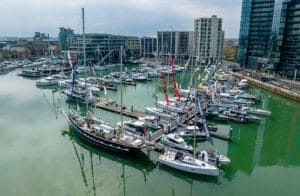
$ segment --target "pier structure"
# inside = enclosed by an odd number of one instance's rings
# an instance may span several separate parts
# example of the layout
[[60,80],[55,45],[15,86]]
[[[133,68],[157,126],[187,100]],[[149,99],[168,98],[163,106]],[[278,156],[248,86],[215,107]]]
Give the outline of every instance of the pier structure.
[[[120,114],[121,112],[121,107],[116,102],[109,99],[101,98],[99,98],[95,105],[98,108],[106,110],[112,112]],[[161,128],[150,135],[149,141],[146,142],[147,145],[152,146],[159,148],[161,148],[162,144],[160,144],[157,142],[161,137],[163,134],[168,132],[168,131],[162,128]],[[147,114],[143,112],[134,110],[132,106],[131,109],[128,109],[123,107],[123,115],[133,118],[138,119],[138,118],[147,116]],[[211,131],[210,133],[212,137],[221,139],[227,141],[231,141],[231,134],[227,135],[222,133],[213,132]],[[186,122],[190,120],[197,114],[194,110],[183,115],[180,123],[178,124],[179,126]],[[160,119],[161,124],[163,124],[167,125],[171,123],[173,123],[165,119]]]

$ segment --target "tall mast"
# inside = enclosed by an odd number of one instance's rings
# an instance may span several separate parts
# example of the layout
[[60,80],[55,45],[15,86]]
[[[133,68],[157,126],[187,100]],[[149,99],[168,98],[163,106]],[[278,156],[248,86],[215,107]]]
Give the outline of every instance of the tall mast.
[[123,131],[123,94],[122,94],[123,92],[122,87],[123,89],[122,80],[122,65],[123,67],[122,62],[122,60],[123,46],[121,46],[120,53],[120,65],[121,63],[120,68],[120,73],[121,71],[120,75],[120,79],[121,93],[121,97],[120,95],[121,101],[121,131]]
[[85,21],[84,12],[84,8],[82,8],[82,25],[83,39],[83,56],[84,60],[83,58],[84,63],[84,67],[86,67],[86,51],[84,50],[86,50],[85,46],[86,48],[85,44],[86,40],[85,39]]
[[[85,23],[84,8],[82,8],[82,29],[83,45],[83,60],[84,68],[86,68],[86,45],[85,41],[86,43],[85,36]],[[87,88],[86,73],[85,74],[85,90],[86,96],[85,94],[86,109],[88,108],[87,97],[88,91],[87,93]]]

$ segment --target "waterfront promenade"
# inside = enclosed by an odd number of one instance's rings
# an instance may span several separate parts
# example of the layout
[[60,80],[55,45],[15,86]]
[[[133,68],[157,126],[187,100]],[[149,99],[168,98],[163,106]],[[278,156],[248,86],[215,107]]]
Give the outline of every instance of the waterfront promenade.
[[237,78],[240,79],[244,78],[248,80],[250,84],[251,84],[269,91],[277,94],[291,99],[300,102],[300,83],[299,81],[295,81],[284,79],[279,79],[275,80],[274,78],[266,77],[268,76],[260,73],[252,72],[245,72],[245,74],[238,72],[239,73],[229,72],[232,74]]

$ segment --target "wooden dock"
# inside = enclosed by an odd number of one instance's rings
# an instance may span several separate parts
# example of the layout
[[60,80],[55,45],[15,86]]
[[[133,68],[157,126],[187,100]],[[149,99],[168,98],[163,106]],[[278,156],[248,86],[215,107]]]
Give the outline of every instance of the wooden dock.
[[[121,114],[121,107],[113,101],[108,99],[100,98],[99,98],[96,104],[96,107],[119,114]],[[147,114],[143,112],[132,110],[134,109],[129,110],[125,108],[123,108],[123,115],[137,119],[140,117],[144,117],[148,115]],[[150,136],[150,142],[154,143],[160,139],[164,132],[164,130],[163,129],[159,129]],[[210,132],[211,136],[215,138],[221,139],[227,141],[231,141],[231,136],[229,135],[224,134],[215,132]],[[193,118],[197,113],[195,112],[189,112],[191,113],[186,113],[183,117],[181,124],[186,122]],[[170,122],[167,121],[162,119],[160,120],[162,124],[166,124]]]
[[[95,107],[102,109],[116,113],[120,114],[121,112],[121,107],[117,105],[112,105],[108,104],[114,102],[108,99],[102,99],[100,98],[95,105],[97,106]],[[122,110],[123,115],[138,119],[140,117],[144,117],[148,115],[142,112],[133,110],[129,110],[123,107],[123,112]]]

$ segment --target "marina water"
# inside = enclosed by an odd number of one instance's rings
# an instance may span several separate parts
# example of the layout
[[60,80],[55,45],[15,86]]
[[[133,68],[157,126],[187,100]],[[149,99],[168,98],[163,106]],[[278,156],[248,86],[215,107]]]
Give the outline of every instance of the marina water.
[[[144,157],[128,157],[103,151],[87,144],[78,138],[69,127],[66,120],[58,111],[58,107],[70,108],[77,111],[77,105],[66,103],[66,97],[58,91],[50,89],[40,89],[35,86],[36,80],[28,79],[17,76],[17,70],[0,76],[0,195],[145,195],[269,195],[297,195],[299,190],[300,162],[300,104],[260,89],[250,88],[250,92],[262,95],[262,102],[257,106],[270,110],[272,115],[257,123],[240,124],[232,123],[219,125],[219,128],[227,128],[231,125],[233,129],[233,141],[230,143],[214,138],[215,147],[219,152],[231,158],[231,164],[222,168],[222,173],[218,178],[188,174],[171,169],[153,162]],[[145,106],[153,106],[156,98],[163,99],[163,86],[160,79],[155,79],[151,82],[139,83],[135,86],[123,86],[123,101],[125,106],[137,110],[144,111]],[[111,112],[95,109],[95,113],[101,116],[105,121],[114,124],[120,120],[120,116]],[[120,91],[108,91],[107,97],[120,103]],[[202,149],[210,146],[208,144],[198,142],[197,148]],[[80,109],[84,113],[84,107]],[[171,90],[173,85],[167,90]]]

